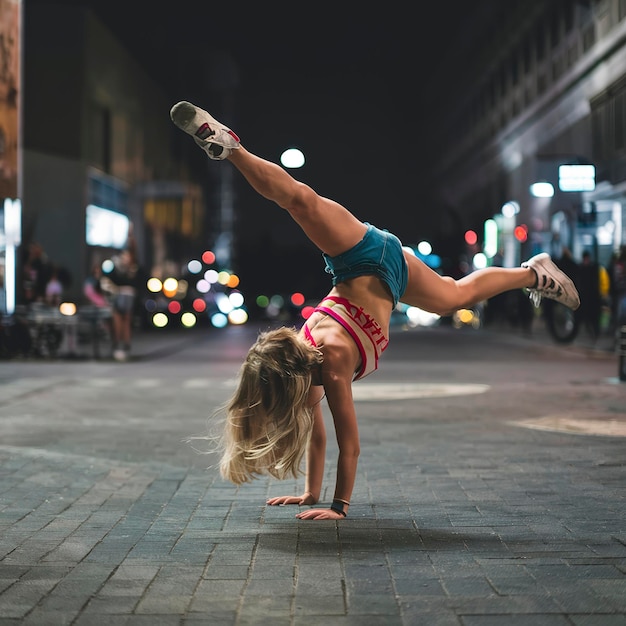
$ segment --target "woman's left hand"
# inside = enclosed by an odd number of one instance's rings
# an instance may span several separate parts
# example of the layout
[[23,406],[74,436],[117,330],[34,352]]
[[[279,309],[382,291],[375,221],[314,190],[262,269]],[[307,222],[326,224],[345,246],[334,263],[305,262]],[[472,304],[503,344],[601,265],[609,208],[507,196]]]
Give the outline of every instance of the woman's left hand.
[[278,505],[279,506],[295,504],[298,505],[310,505],[315,503],[316,501],[312,494],[310,492],[306,492],[301,496],[284,496],[272,497],[265,502],[269,505],[274,506]]
[[346,517],[342,515],[333,510],[329,509],[310,509],[298,513],[295,517],[299,519],[306,520],[342,520]]

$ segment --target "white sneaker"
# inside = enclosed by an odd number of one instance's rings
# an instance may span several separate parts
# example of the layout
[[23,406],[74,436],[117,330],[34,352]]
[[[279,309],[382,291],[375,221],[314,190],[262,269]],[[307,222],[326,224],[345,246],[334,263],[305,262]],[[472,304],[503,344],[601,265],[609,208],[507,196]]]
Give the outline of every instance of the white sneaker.
[[170,116],[175,125],[194,138],[195,142],[214,160],[222,160],[230,156],[232,150],[240,147],[239,137],[231,130],[216,120],[205,111],[186,101],[182,101],[174,105],[170,112]]
[[127,359],[127,354],[124,350],[120,349],[116,349],[113,353],[113,357],[115,361],[121,362],[125,362]]
[[580,299],[576,287],[571,279],[555,265],[548,253],[541,253],[534,256],[524,263],[522,263],[522,267],[528,267],[533,269],[537,275],[537,286],[528,290],[530,298],[534,305],[538,307],[543,297],[557,301],[574,310],[580,306]]

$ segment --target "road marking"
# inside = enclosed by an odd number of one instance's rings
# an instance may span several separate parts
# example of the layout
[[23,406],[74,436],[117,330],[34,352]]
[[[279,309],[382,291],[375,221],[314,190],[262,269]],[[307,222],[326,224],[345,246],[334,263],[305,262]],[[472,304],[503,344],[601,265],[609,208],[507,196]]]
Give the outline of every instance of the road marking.
[[137,379],[134,384],[136,387],[143,388],[153,388],[161,385],[160,379]]
[[490,389],[490,385],[481,384],[413,383],[390,383],[372,384],[357,382],[353,387],[353,396],[355,401],[362,402],[366,401],[399,400],[421,398],[445,397],[463,395],[471,395],[484,393]]
[[626,437],[626,419],[617,419],[613,416],[609,415],[588,414],[577,416],[563,414],[510,422],[509,423],[515,426],[537,430],[582,435],[589,435],[615,437]]
[[118,379],[104,378],[93,378],[91,379],[87,379],[85,382],[91,386],[96,387],[111,387],[119,383]]

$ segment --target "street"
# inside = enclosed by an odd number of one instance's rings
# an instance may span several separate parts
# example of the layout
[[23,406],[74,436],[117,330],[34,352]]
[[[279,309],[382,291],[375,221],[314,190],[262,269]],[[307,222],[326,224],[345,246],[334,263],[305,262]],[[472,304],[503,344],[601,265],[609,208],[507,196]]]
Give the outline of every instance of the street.
[[[616,356],[483,329],[394,329],[379,371],[353,385],[362,440],[358,476],[346,521],[296,521],[297,507],[266,507],[268,496],[303,492],[303,479],[280,482],[264,478],[238,488],[219,479],[215,455],[197,452],[210,442],[186,440],[216,425],[215,410],[228,400],[241,362],[257,331],[251,326],[175,333],[144,332],[137,337],[131,362],[117,364],[111,360],[0,360],[0,624],[60,625],[139,624],[332,624],[387,625],[626,624],[626,383],[618,381]],[[328,447],[322,503],[331,503],[337,450],[327,407]]]

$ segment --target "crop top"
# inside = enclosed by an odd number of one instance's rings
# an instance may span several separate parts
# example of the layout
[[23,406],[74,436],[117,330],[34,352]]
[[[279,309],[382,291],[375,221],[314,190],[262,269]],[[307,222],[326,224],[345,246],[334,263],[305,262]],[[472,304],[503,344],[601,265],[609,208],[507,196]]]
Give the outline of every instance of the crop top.
[[[368,375],[377,369],[379,357],[386,348],[389,342],[375,318],[364,311],[362,307],[352,304],[348,299],[334,296],[328,296],[313,310],[324,313],[339,322],[355,341],[361,357],[361,365],[355,373],[353,380],[357,380]],[[316,345],[309,328],[305,322],[304,329],[304,335],[312,344]]]

